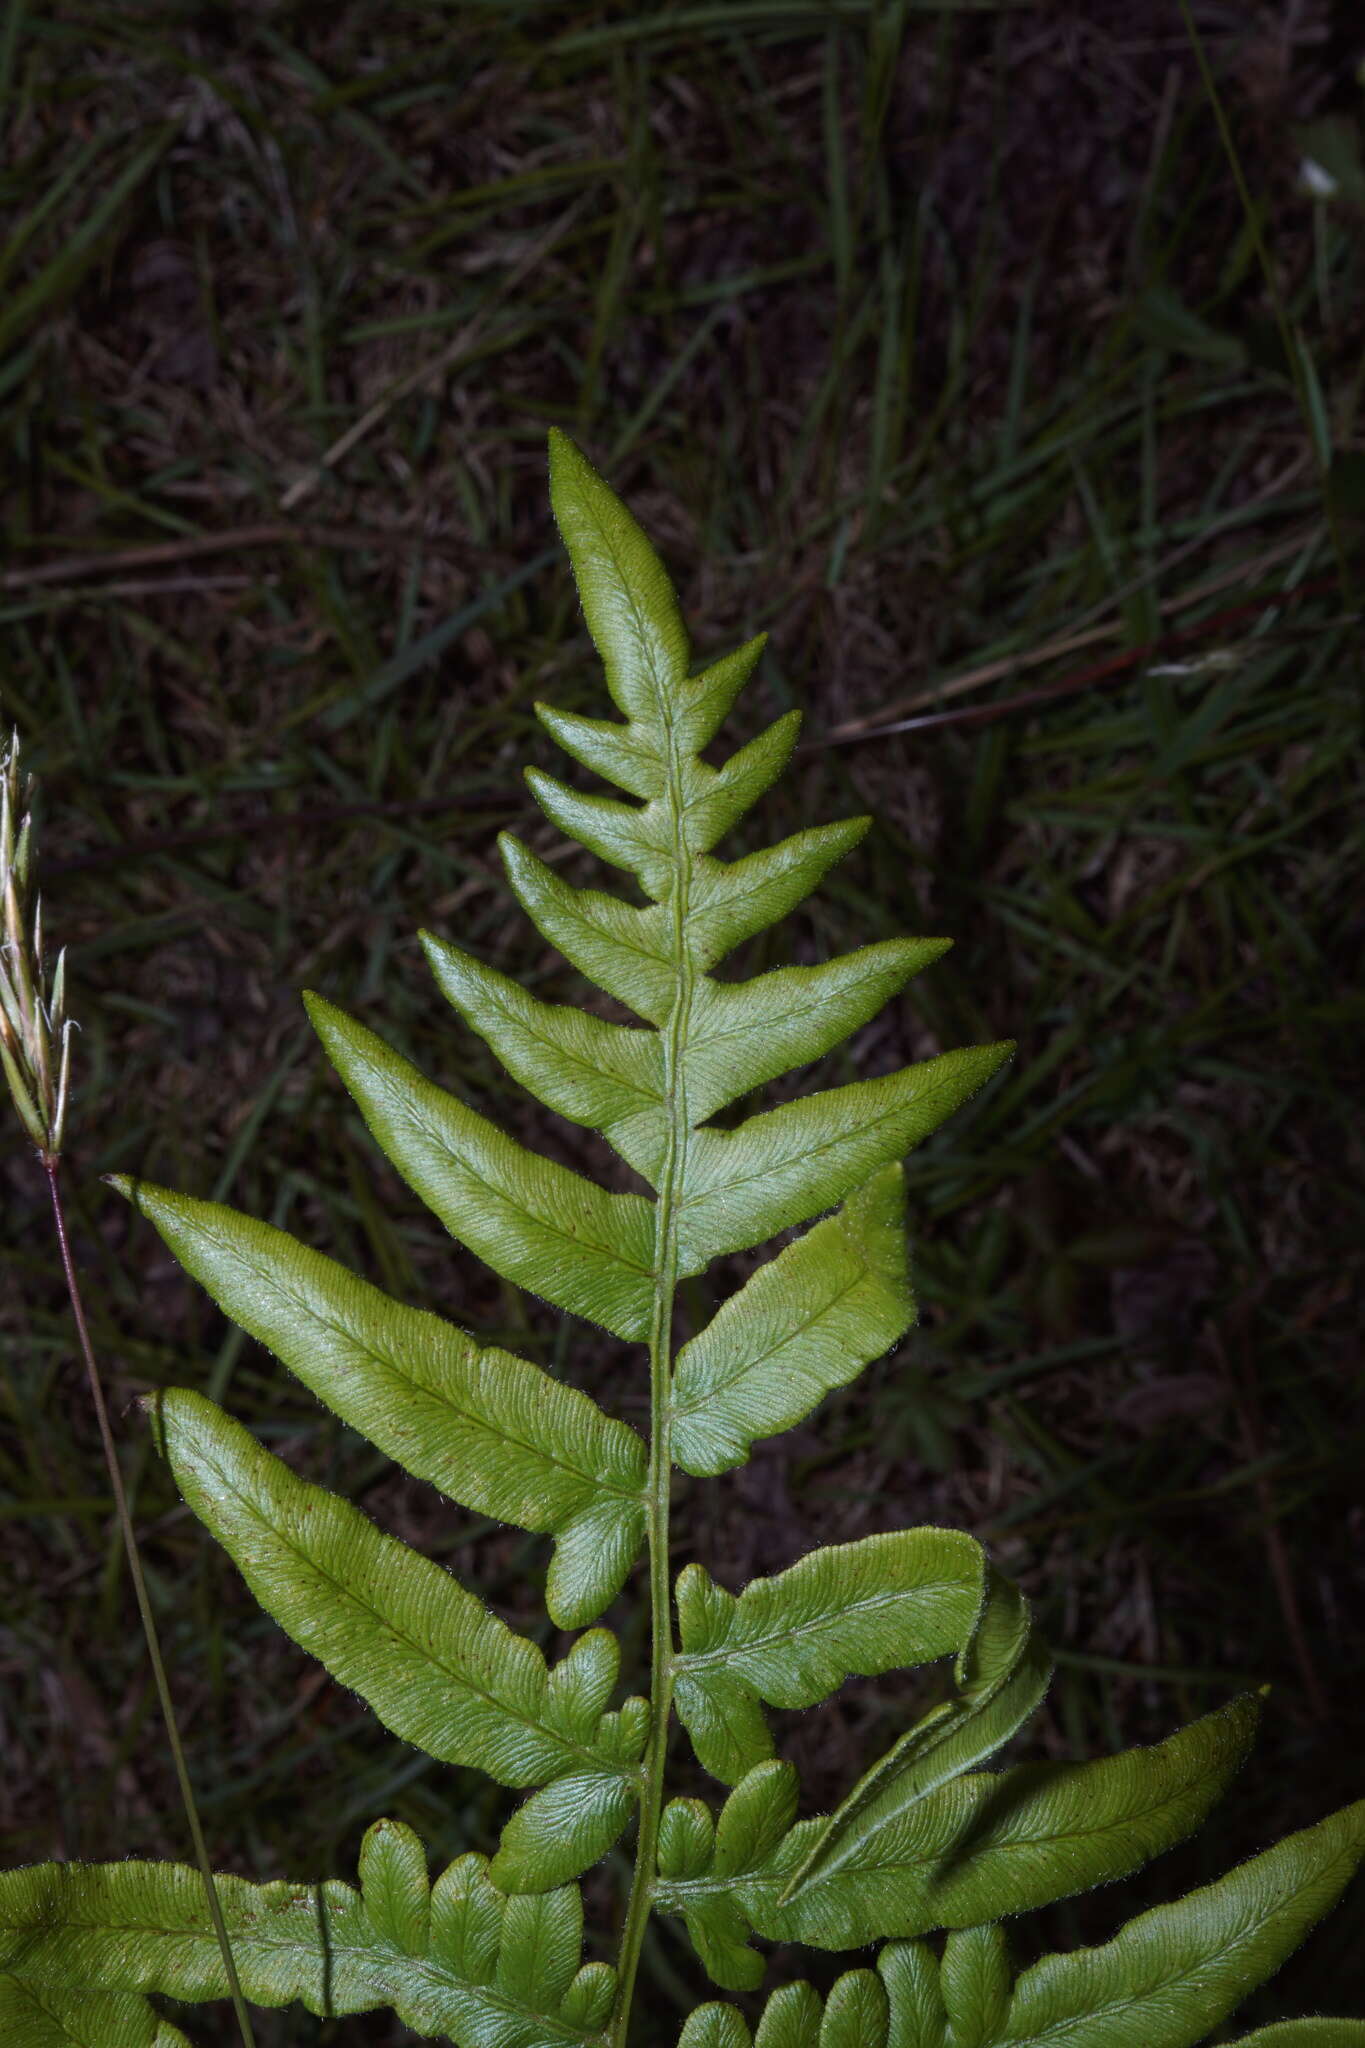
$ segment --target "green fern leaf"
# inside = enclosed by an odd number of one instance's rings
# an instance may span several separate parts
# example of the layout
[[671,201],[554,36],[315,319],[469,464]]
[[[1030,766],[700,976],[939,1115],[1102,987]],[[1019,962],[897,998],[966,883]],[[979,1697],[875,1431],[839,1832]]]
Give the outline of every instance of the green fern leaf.
[[534,1154],[424,1077],[373,1033],[318,996],[304,995],[309,1017],[380,1147],[446,1227],[501,1275],[630,1340],[647,1337],[653,1294],[653,1210],[642,1196],[607,1193],[571,1170]]
[[21,1978],[0,1973],[0,2038],[8,2048],[191,2048],[184,2034],[155,2012],[145,1999],[83,1990],[69,1991],[45,1984],[40,1992]]
[[833,865],[861,842],[872,821],[866,817],[806,829],[732,863],[695,861],[691,884],[684,945],[693,968],[707,972],[744,941],[781,919],[806,898]]
[[[832,1692],[850,1675],[870,1676],[956,1654],[959,1696],[927,1718],[919,1752],[946,1740],[998,1701],[1017,1676],[1006,1719],[993,1727],[982,1752],[964,1751],[952,1767],[960,1771],[1013,1735],[1046,1689],[1048,1670],[1029,1637],[1027,1609],[1014,1589],[992,1572],[978,1544],[957,1532],[928,1529],[901,1532],[817,1551],[775,1578],[754,1580],[737,1599],[719,1588],[699,1565],[686,1567],[677,1588],[682,1653],[675,1661],[675,1704],[704,1767],[730,1785],[773,1751],[758,1700],[783,1708],[807,1707]],[[895,1752],[897,1763],[909,1765],[911,1736]]]
[[669,1419],[675,1463],[697,1476],[713,1476],[747,1460],[750,1445],[760,1437],[777,1434],[800,1422],[833,1387],[848,1384],[864,1366],[888,1351],[908,1329],[915,1315],[906,1259],[901,1171],[898,1165],[885,1168],[828,1218],[761,1267],[721,1307],[703,1331],[679,1351],[673,1377]]
[[878,1970],[888,1994],[888,2023],[886,2048],[949,2048],[949,2022],[939,1961],[925,1943],[917,1941],[888,1943],[878,1956]]
[[944,954],[952,942],[942,939],[899,939],[868,946],[818,965],[774,969],[737,985],[707,978],[694,992],[692,1021],[682,1062],[689,1112],[697,1119],[709,1118],[760,1084],[824,1055],[875,1015],[911,978]]
[[671,1800],[661,1819],[658,1850],[659,1882],[654,1896],[660,1909],[680,1911],[698,1954],[713,1980],[729,1990],[753,1990],[762,1982],[763,1963],[749,1945],[750,1920],[743,1897],[742,1879],[766,1868],[786,1840],[796,1815],[797,1783],[792,1765],[775,1760],[756,1766],[732,1792],[716,1821],[700,1799]]
[[713,2003],[696,2009],[689,2017],[679,2038],[679,2048],[752,2048],[752,2035],[742,2016],[735,2008]]
[[[896,1784],[886,1799],[865,1810],[833,1860],[782,1905],[793,1880],[763,1885],[745,1904],[758,1931],[771,1939],[800,1939],[822,1947],[856,1946],[875,1933],[901,1935],[966,1925],[1026,1910],[1128,1874],[1200,1826],[1244,1762],[1254,1733],[1258,1704],[1242,1698],[1149,1748],[1137,1748],[1091,1763],[1016,1766],[1000,1774],[966,1773],[909,1804]],[[822,1824],[806,1822],[794,1829],[779,1864],[800,1871],[818,1840]]]
[[671,922],[667,908],[656,903],[640,909],[609,894],[568,884],[510,833],[503,833],[498,842],[509,884],[521,905],[538,929],[587,979],[658,1028],[667,1021],[676,993],[676,975],[672,959]]
[[[1095,1763],[1017,1766],[1002,1773],[962,1772],[920,1795],[913,1771],[889,1784],[839,1843],[837,1854],[804,1878],[827,1824],[817,1819],[795,1822],[770,1854],[741,1868],[720,1868],[694,1819],[685,1875],[661,1866],[656,1903],[692,1923],[698,1914],[723,1910],[732,1929],[743,1922],[765,1939],[835,1949],[858,1947],[877,1938],[967,1926],[1027,1910],[1127,1874],[1201,1825],[1246,1756],[1254,1730],[1257,1702],[1243,1698],[1148,1749],[1134,1749]],[[795,1776],[786,1765],[769,1762],[742,1779],[731,1799],[750,1793],[761,1777],[771,1807],[785,1816],[795,1809]]]
[[826,1873],[858,1859],[864,1845],[894,1818],[901,1818],[954,1777],[987,1758],[1017,1732],[1044,1696],[1051,1676],[1051,1660],[1031,1630],[1029,1610],[1021,1594],[984,1560],[984,1591],[970,1639],[955,1660],[956,1695],[912,1726],[862,1778],[818,1831],[792,1875],[780,1903],[784,1903]]
[[998,1924],[970,1927],[947,1937],[940,1966],[940,1987],[954,2048],[987,2048],[1003,2039],[1009,2022],[1011,1979],[1008,1950],[1003,1929]]
[[[413,1834],[399,1823],[381,1820],[370,1829],[361,1850],[359,1891],[337,1881],[307,1886],[218,1878],[220,1899],[244,1993],[255,2004],[274,2008],[300,2002],[312,2013],[333,2017],[390,2006],[414,2032],[469,2048],[573,2048],[599,2034],[614,1996],[615,1974],[603,1964],[581,1965],[583,1906],[574,1886],[537,1897],[507,1899],[490,1883],[482,1857],[462,1856],[429,1888],[425,1855]],[[109,2022],[126,2034],[68,2033],[82,2047],[172,2048],[183,2037],[144,2029],[157,2021],[143,1995],[153,1991],[194,2002],[226,1996],[226,1983],[198,1872],[179,1865],[132,1862],[103,1866],[40,1865],[0,1876],[0,1969],[21,1972],[24,1985],[42,1984],[41,2003],[80,2022],[90,1983],[99,1983]],[[34,2048],[66,2048],[61,2033],[33,2034]]]
[[505,1825],[490,1871],[493,1881],[507,1892],[539,1892],[558,1886],[594,1864],[618,1840],[633,1812],[639,1790],[637,1775],[615,1774],[598,1769],[568,1774],[555,1780],[527,1800]]
[[264,1344],[347,1423],[412,1473],[470,1509],[558,1538],[546,1593],[552,1617],[561,1627],[581,1627],[595,1618],[618,1590],[643,1540],[646,1452],[635,1431],[603,1414],[588,1397],[505,1350],[482,1349],[438,1317],[397,1304],[336,1262],[302,1246],[286,1233],[221,1205],[205,1203],[144,1182],[112,1181],[157,1228],[171,1251],[232,1319]]
[[1143,1914],[1104,1947],[1044,1958],[1024,1974],[1014,1991],[999,2048],[1189,2048],[1226,2019],[1248,1993],[1272,1974],[1336,1900],[1365,1854],[1365,1801],[1281,1842],[1210,1886]]
[[759,2048],[816,2048],[820,2040],[823,2015],[821,2002],[808,1983],[798,1981],[771,1995],[767,2001],[759,2024],[758,2037]]
[[929,1134],[985,1083],[1009,1055],[1009,1046],[986,1046],[944,1054],[892,1075],[811,1095],[754,1116],[733,1131],[705,1130],[694,1132],[688,1155],[686,1191],[680,1203],[679,1258],[683,1273],[698,1271],[720,1254],[747,1249],[825,1209],[857,1188],[880,1166],[899,1157]]
[[359,1858],[358,1873],[366,1913],[379,1939],[408,1957],[423,1957],[429,1950],[431,1928],[431,1905],[426,1853],[418,1837],[404,1825],[383,1821],[375,1823],[366,1833]]
[[429,933],[421,934],[422,944],[438,986],[467,1022],[489,1044],[513,1078],[570,1121],[599,1130],[646,1181],[656,1185],[666,1145],[662,1046],[657,1033],[614,1025],[572,1007],[538,1001],[505,976]]
[[[572,1776],[592,1779],[601,1794],[582,1835],[559,1840],[560,1861],[581,1851],[572,1875],[604,1852],[602,1813],[614,1815],[619,1835],[639,1787],[638,1761],[648,1726],[646,1702],[635,1698],[616,1714],[603,1711],[616,1682],[619,1654],[614,1637],[600,1628],[580,1637],[566,1659],[551,1672],[538,1648],[496,1618],[442,1569],[378,1529],[348,1503],[299,1478],[205,1397],[178,1389],[158,1398],[156,1409],[163,1450],[186,1500],[231,1555],[263,1607],[341,1683],[362,1695],[392,1731],[442,1761],[480,1768],[504,1785],[523,1787]],[[535,1838],[536,1815],[523,1820],[523,1840]]]
[[[891,1942],[880,1952],[877,1973],[852,1971],[837,1979],[823,2006],[806,1985],[788,1987],[770,1999],[755,2036],[762,2048],[999,2048],[1193,2048],[1286,1958],[1335,1901],[1365,1855],[1364,1802],[1278,1844],[1211,1885],[1140,1916],[1103,1947],[1046,1957],[1012,1981],[1004,1932],[996,1925],[977,1925],[949,1934],[940,1963],[923,1943]],[[1357,2048],[1365,2034],[1365,2022],[1325,2019],[1284,2023],[1245,2036],[1236,2048]],[[750,2048],[749,2030],[735,2009],[712,2003],[693,2012],[680,2036],[680,2048],[711,2042]]]

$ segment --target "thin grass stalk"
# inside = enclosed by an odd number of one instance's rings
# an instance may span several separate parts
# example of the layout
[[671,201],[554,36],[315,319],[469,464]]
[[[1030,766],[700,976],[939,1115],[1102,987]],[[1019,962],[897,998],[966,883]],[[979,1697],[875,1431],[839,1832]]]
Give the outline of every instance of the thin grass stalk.
[[60,1182],[69,1089],[72,1021],[65,1015],[65,954],[59,955],[49,991],[43,961],[41,905],[35,902],[30,921],[28,901],[33,834],[27,803],[34,784],[20,774],[18,737],[14,736],[0,766],[0,1063],[18,1115],[35,1147],[48,1185],[63,1274],[101,1438],[103,1454],[180,1793],[243,2047],[255,2048],[254,2034],[241,1988],[189,1777],[168,1682],[68,1233]]
[[255,2048],[254,2032],[241,1987],[188,1772],[155,1621],[138,1550],[102,1384],[89,1331],[67,1229],[60,1185],[58,1156],[43,1153],[42,1162],[47,1180],[66,1287],[100,1434],[102,1448],[174,1768],[197,1863],[204,1882],[209,1911],[222,1959],[243,2048]]

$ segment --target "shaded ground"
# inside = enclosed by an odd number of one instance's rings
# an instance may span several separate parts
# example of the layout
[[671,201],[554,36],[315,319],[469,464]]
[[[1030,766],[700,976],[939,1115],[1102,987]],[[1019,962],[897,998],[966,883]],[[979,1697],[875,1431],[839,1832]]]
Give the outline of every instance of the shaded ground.
[[[95,1176],[134,1169],[286,1223],[407,1296],[530,1349],[630,1413],[638,1365],[584,1326],[568,1333],[457,1256],[370,1150],[310,1041],[295,991],[321,987],[528,1138],[609,1174],[606,1151],[527,1106],[434,1001],[414,949],[422,922],[566,997],[575,982],[509,914],[491,843],[504,823],[551,847],[518,772],[550,757],[529,706],[602,707],[545,502],[544,428],[565,423],[634,505],[675,573],[699,651],[772,632],[737,738],[797,700],[810,743],[743,843],[864,807],[876,830],[806,911],[752,948],[749,968],[914,928],[954,934],[957,948],[818,1080],[1008,1033],[1021,1044],[1012,1072],[910,1163],[922,1324],[902,1350],[722,1487],[680,1489],[678,1546],[735,1585],[821,1541],[933,1518],[978,1532],[1034,1595],[1061,1669],[1031,1754],[1086,1754],[1157,1736],[1246,1683],[1271,1685],[1261,1757],[1220,1837],[1168,1858],[1134,1895],[1164,1897],[1359,1791],[1362,1630],[1359,1365],[1361,968],[1359,674],[1362,111],[1349,9],[1195,7],[1254,210],[1249,220],[1175,6],[892,9],[393,6],[12,7],[0,36],[6,155],[0,398],[7,444],[0,689],[44,784],[44,887],[50,926],[69,944],[82,1080],[72,1160],[82,1244],[214,1855],[253,1876],[348,1869],[367,1819],[395,1812],[446,1855],[491,1841],[505,1797],[406,1753],[262,1621],[152,1462],[131,1399],[150,1385],[203,1385],[304,1469],[447,1561],[542,1639],[539,1544],[462,1519],[382,1464],[221,1323]],[[7,1156],[0,1509],[6,1532],[0,1660],[5,1858],[184,1852],[30,1158]],[[905,1714],[905,1689],[883,1682],[787,1729],[812,1801],[828,1799]],[[1358,1901],[1250,2017],[1361,2004]],[[700,1982],[683,1940],[665,1934],[648,1962],[661,2011]],[[1037,1923],[1050,1940],[1102,1937],[1118,1908],[1103,1894]],[[1312,197],[1303,160],[1332,169],[1335,197]],[[379,2042],[382,2025],[353,2021],[320,2037]],[[290,2016],[263,2040],[321,2038]],[[610,1924],[612,1872],[589,1900]]]

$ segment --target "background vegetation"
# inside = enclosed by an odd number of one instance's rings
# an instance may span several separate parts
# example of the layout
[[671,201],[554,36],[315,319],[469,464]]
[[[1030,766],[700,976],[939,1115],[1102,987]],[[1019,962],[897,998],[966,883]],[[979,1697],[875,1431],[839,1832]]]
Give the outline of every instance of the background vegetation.
[[[678,1543],[734,1585],[823,1541],[932,1518],[976,1531],[1034,1595],[1061,1669],[1033,1754],[1091,1753],[1158,1735],[1245,1685],[1270,1686],[1261,1754],[1217,1837],[1162,1861],[1138,1893],[1166,1896],[1361,1791],[1365,1513],[1358,1344],[1361,1199],[1360,537],[1365,495],[1361,32],[1350,0],[1261,7],[1174,4],[745,0],[668,4],[333,0],[10,0],[0,24],[4,159],[0,382],[5,452],[0,688],[41,779],[48,928],[68,943],[79,1079],[70,1178],[83,1260],[208,1834],[221,1865],[257,1876],[347,1871],[366,1821],[396,1813],[446,1856],[491,1840],[505,1797],[406,1752],[264,1621],[157,1469],[133,1397],[166,1382],[204,1387],[296,1463],[455,1567],[505,1615],[536,1628],[543,1546],[452,1511],[381,1463],[215,1315],[97,1174],[132,1169],[283,1222],[403,1295],[524,1347],[629,1412],[644,1398],[634,1357],[512,1295],[450,1246],[369,1146],[302,1020],[300,985],[331,994],[523,1135],[607,1173],[606,1150],[526,1107],[428,985],[413,937],[423,921],[548,992],[582,993],[510,908],[491,843],[505,824],[552,848],[518,772],[551,756],[530,705],[603,706],[546,502],[545,427],[573,431],[659,541],[706,654],[766,626],[773,638],[736,734],[804,703],[806,747],[754,834],[867,808],[873,836],[747,967],[909,930],[954,935],[957,949],[820,1079],[1010,1033],[1015,1066],[910,1165],[922,1324],[900,1352],[728,1483],[684,1490]],[[188,1853],[31,1155],[9,1128],[0,1403],[0,1823],[5,1861]],[[861,1684],[787,1737],[815,1798],[828,1798],[907,1711],[900,1680]],[[1359,1899],[1254,2011],[1361,2010]],[[701,1981],[682,1937],[665,1930],[645,1961],[662,2043]],[[1120,1908],[1103,1892],[1021,1931],[1020,1942],[1103,1938]],[[284,2018],[264,2041],[387,2042],[386,2026]]]

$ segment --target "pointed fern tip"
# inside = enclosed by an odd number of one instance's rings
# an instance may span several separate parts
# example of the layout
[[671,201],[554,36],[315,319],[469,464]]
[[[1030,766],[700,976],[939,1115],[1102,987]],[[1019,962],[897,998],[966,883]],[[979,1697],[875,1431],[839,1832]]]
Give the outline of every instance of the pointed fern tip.
[[552,427],[548,434],[548,463],[550,475],[553,511],[553,496],[555,487],[560,478],[576,469],[590,472],[595,478],[597,473],[574,440],[560,428]]
[[519,869],[524,870],[530,856],[529,851],[511,830],[504,829],[497,836],[496,842],[500,856],[509,874]]
[[322,1034],[325,1024],[338,1014],[337,1008],[325,997],[316,991],[305,989],[299,992],[307,1015],[315,1030]]

